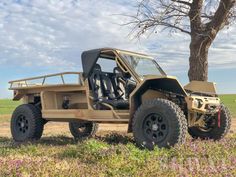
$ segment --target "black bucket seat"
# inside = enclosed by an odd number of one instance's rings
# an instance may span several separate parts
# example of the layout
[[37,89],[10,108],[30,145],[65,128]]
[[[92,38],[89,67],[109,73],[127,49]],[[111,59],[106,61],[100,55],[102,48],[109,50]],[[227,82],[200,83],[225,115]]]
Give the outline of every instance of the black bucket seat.
[[90,87],[92,90],[95,103],[96,101],[97,106],[101,107],[102,103],[105,103],[110,105],[115,109],[129,109],[129,103],[126,99],[125,101],[122,96],[125,94],[123,94],[118,92],[119,88],[116,81],[115,80],[116,76],[112,73],[106,73],[102,72],[101,68],[99,64],[96,64],[91,75],[89,79],[90,83]]

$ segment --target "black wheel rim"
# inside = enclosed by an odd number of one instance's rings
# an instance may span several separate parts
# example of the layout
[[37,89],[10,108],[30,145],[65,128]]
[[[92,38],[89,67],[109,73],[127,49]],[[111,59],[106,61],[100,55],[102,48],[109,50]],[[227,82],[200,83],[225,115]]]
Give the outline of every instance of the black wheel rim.
[[85,135],[89,133],[88,130],[89,132],[89,128],[90,124],[88,123],[84,123],[80,122],[82,123],[76,123],[75,127],[78,132],[82,135]]
[[78,125],[77,129],[80,133],[84,133],[86,130],[86,125],[83,123],[82,123]]
[[22,115],[19,115],[16,120],[16,129],[18,133],[24,135],[28,133],[29,129],[29,121],[26,116]]
[[154,113],[149,115],[144,119],[143,124],[143,129],[145,137],[152,141],[152,142],[157,143],[163,141],[166,137],[168,133],[168,121],[162,116],[158,114]]

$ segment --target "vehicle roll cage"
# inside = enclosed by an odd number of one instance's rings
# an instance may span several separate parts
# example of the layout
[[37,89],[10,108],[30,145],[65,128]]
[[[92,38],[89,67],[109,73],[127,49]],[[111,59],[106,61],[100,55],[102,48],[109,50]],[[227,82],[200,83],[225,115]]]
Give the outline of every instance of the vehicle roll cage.
[[[103,57],[103,58],[116,60],[117,64],[123,71],[128,72],[135,78],[139,81],[140,81],[140,79],[137,74],[133,72],[132,68],[130,68],[129,67],[125,61],[118,59],[123,57],[119,54],[122,53],[135,55],[140,56],[150,57],[149,56],[142,54],[126,51],[116,49],[112,48],[99,48],[101,49],[96,49],[92,50],[84,51],[81,56],[83,71],[84,72],[64,72],[55,74],[39,76],[40,77],[35,77],[18,80],[11,81],[9,82],[11,90],[15,88],[34,87],[48,85],[46,81],[50,78],[55,77],[53,78],[59,77],[62,85],[71,84],[66,81],[65,76],[68,75],[75,75],[78,77],[77,81],[72,84],[82,85],[85,80],[90,76],[97,61],[99,57]],[[50,85],[58,85],[58,83],[50,83]],[[162,70],[160,66],[161,71],[165,74],[163,70]],[[127,68],[124,68],[124,64]]]

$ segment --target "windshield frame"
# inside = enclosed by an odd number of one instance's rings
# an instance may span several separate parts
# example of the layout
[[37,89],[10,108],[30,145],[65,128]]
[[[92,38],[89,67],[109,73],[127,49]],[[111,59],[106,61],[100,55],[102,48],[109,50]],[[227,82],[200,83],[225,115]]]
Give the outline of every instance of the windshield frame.
[[[149,75],[141,75],[138,73],[137,72],[130,64],[125,58],[123,55],[127,55],[137,57],[143,58],[141,59],[145,60],[151,60],[156,67],[160,74],[159,75],[154,75],[156,76],[167,76],[167,75],[161,67],[154,58],[154,57],[149,56],[144,54],[135,53],[126,51],[117,51],[122,59],[125,63],[130,69],[133,72],[140,78],[142,78],[146,76],[149,76]],[[155,76],[153,75],[149,74],[151,75],[150,76]]]

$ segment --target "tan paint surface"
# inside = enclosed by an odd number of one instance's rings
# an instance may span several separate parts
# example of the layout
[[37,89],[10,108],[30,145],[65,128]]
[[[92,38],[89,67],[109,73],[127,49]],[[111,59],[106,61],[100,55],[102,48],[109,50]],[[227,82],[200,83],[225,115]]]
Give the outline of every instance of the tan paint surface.
[[193,81],[191,82],[185,86],[184,85],[184,89],[189,90],[193,92],[197,92],[210,93],[216,94],[216,90],[215,83],[209,82],[197,81]]

